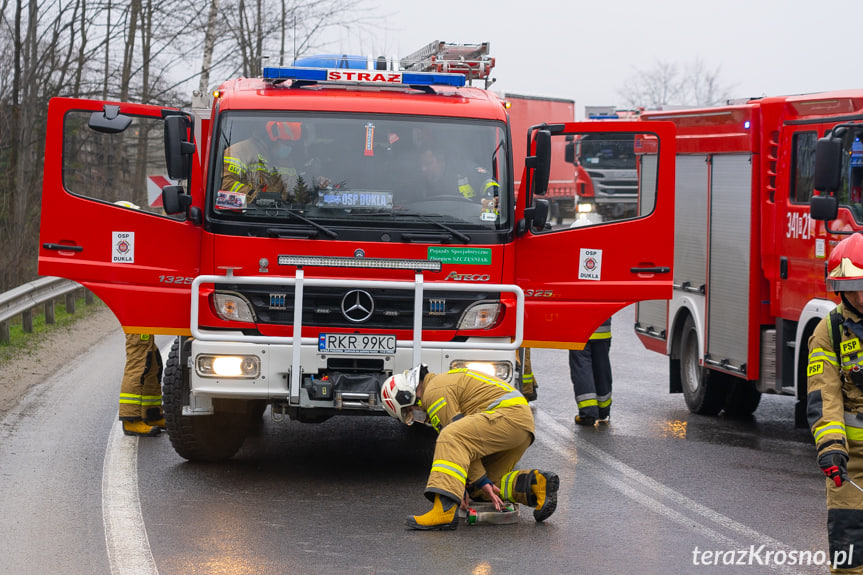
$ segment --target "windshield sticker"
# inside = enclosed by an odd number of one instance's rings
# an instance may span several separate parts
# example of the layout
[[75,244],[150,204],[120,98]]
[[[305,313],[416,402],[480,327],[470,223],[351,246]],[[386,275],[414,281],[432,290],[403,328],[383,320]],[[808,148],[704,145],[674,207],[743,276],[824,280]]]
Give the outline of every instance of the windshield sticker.
[[134,232],[112,232],[112,263],[134,263]]
[[589,280],[601,280],[602,250],[584,249],[583,247],[580,251],[578,279]]
[[469,248],[447,247],[440,247],[430,246],[427,250],[427,256],[429,260],[438,260],[445,264],[461,264],[484,265],[491,265],[491,248]]
[[351,208],[368,209],[391,210],[393,206],[393,192],[371,191],[351,191],[333,190],[331,191],[320,191],[316,203],[316,207],[323,208]]
[[240,210],[247,208],[247,197],[245,193],[219,190],[216,197],[215,204],[216,209]]
[[372,122],[365,125],[366,130],[365,145],[364,156],[374,156],[374,151],[373,147],[374,143],[374,136],[375,126]]

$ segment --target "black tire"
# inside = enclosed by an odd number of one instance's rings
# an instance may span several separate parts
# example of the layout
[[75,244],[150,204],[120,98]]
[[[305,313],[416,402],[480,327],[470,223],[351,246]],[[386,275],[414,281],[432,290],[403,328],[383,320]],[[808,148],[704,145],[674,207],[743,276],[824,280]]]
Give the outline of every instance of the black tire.
[[725,409],[726,415],[733,418],[742,418],[750,416],[754,413],[760,402],[761,392],[756,389],[755,382],[741,379],[737,379],[732,385],[726,400]]
[[242,446],[248,433],[250,417],[250,402],[235,400],[214,400],[214,415],[183,416],[182,407],[188,403],[189,393],[189,381],[188,372],[179,359],[180,338],[173,343],[165,368],[163,379],[163,405],[169,438],[174,449],[182,457],[190,461],[204,461],[211,462],[224,460],[234,456]]
[[697,331],[693,320],[690,315],[684,323],[681,341],[680,373],[682,389],[687,406],[692,413],[707,415],[717,415],[725,406],[725,401],[728,394],[728,389],[720,373],[705,368],[699,365],[699,343]]

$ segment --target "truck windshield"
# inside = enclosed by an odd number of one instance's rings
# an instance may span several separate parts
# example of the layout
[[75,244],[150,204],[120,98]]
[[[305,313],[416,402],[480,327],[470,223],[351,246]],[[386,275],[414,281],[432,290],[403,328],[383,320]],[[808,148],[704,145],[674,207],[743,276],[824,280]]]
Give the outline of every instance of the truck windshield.
[[439,229],[442,225],[459,230],[493,231],[508,228],[509,196],[506,135],[503,123],[379,115],[294,114],[268,111],[264,113],[225,112],[221,115],[209,202],[212,219],[270,226],[308,225],[310,221],[329,228],[340,226]]
[[634,169],[636,165],[636,158],[634,148],[634,139],[632,134],[621,134],[619,138],[612,137],[607,133],[602,135],[602,140],[592,139],[590,135],[584,136],[581,142],[579,162],[587,169]]

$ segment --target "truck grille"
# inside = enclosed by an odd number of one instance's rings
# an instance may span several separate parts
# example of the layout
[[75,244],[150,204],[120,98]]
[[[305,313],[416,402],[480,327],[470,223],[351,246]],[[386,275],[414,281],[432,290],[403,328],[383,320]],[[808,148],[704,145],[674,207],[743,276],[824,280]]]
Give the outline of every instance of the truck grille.
[[[302,322],[304,326],[339,328],[360,327],[365,329],[408,330],[413,329],[414,292],[406,290],[334,288],[304,286],[303,292]],[[472,304],[482,301],[500,301],[500,292],[459,292],[423,290],[423,330],[455,330],[464,311]],[[292,286],[279,291],[270,286],[217,284],[216,290],[240,293],[248,300],[259,323],[278,325],[293,325],[294,290]]]

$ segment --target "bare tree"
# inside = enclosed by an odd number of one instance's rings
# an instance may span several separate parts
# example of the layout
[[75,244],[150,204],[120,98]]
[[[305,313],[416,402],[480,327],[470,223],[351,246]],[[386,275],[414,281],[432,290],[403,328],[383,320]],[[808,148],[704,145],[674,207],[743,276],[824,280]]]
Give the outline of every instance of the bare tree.
[[624,104],[631,107],[642,107],[650,109],[657,109],[669,106],[714,106],[722,103],[729,98],[731,86],[724,84],[719,66],[711,69],[700,58],[682,66],[675,62],[657,61],[650,70],[636,70],[634,74],[625,81],[619,92]]
[[[0,293],[35,277],[48,100],[59,95],[181,106],[189,97],[177,92],[193,79],[202,92],[209,91],[212,78],[259,75],[264,57],[271,56],[281,64],[325,45],[323,31],[332,28],[364,30],[375,20],[375,13],[361,9],[365,0],[189,0],[0,0],[0,247]],[[138,181],[145,177],[144,158],[138,156],[133,178]],[[144,129],[133,136],[141,151],[148,134]],[[191,65],[189,54],[201,55],[202,68]],[[115,150],[89,150],[109,159]],[[71,162],[75,152],[69,149]]]

